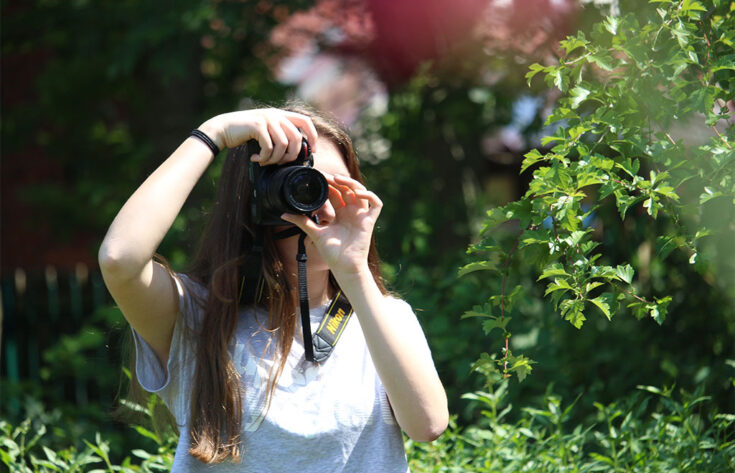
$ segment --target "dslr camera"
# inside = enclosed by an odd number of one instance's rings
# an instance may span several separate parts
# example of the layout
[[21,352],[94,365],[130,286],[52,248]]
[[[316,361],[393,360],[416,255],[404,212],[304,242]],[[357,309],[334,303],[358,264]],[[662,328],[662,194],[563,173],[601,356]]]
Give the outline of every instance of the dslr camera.
[[[251,215],[254,223],[260,225],[292,225],[279,217],[284,213],[301,214],[309,216],[323,205],[328,196],[328,184],[325,177],[313,167],[313,156],[309,145],[306,139],[302,138],[301,150],[294,161],[279,165],[273,165],[261,166],[257,163],[251,162],[249,166],[249,176],[251,188]],[[248,142],[249,151],[248,156],[260,152],[260,148],[256,140]]]

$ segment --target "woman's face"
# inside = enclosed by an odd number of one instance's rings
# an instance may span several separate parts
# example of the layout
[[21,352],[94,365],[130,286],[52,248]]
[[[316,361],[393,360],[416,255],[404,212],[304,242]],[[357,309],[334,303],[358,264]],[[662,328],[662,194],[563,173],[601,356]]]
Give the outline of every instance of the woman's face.
[[[314,154],[314,167],[326,176],[333,175],[339,175],[351,177],[343,158],[336,146],[328,138],[319,138],[317,144],[317,150]],[[296,259],[298,240],[297,235],[289,238],[274,241],[280,258],[287,270],[295,273],[297,268]],[[305,242],[307,254],[307,267],[309,272],[320,271],[328,271],[329,269],[319,253],[308,238]],[[331,224],[335,217],[335,211],[329,199],[315,212],[321,225]],[[275,233],[288,227],[274,227]]]

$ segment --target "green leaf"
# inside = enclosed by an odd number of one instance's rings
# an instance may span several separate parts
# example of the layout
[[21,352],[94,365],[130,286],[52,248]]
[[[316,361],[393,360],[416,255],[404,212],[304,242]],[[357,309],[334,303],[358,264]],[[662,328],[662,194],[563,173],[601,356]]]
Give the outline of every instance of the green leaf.
[[604,20],[603,24],[605,28],[610,34],[614,36],[617,35],[617,32],[619,24],[619,19],[615,17],[609,16]]
[[589,58],[590,62],[594,63],[600,68],[606,71],[612,71],[614,68],[613,62],[613,58],[609,54],[605,52],[599,52],[595,54],[592,54]]
[[151,456],[151,454],[144,450],[140,449],[135,449],[131,451],[132,454],[140,458],[145,459],[149,459]]
[[583,313],[584,305],[584,301],[568,299],[561,302],[561,312],[564,319],[570,322],[575,328],[580,329],[586,319]]
[[615,275],[623,281],[627,283],[627,284],[631,284],[634,274],[634,270],[630,264],[623,265],[625,266],[618,265],[615,269]]
[[708,11],[700,2],[693,0],[685,0],[682,2],[681,11],[684,13],[692,11]]
[[483,226],[480,235],[484,235],[487,231],[498,225],[507,221],[506,215],[504,209],[501,207],[497,207],[487,211],[487,216],[483,222]]
[[503,208],[507,220],[519,219],[520,228],[527,228],[531,223],[533,209],[530,200],[525,199],[523,200],[515,201],[508,204]]
[[509,355],[508,360],[509,365],[508,372],[513,372],[517,375],[519,382],[523,382],[527,376],[532,372],[532,366],[535,362],[523,355],[513,356],[515,355]]
[[591,281],[593,282],[588,282],[585,286],[585,294],[587,294],[596,288],[603,285],[603,283],[598,281]]
[[656,251],[656,255],[660,257],[662,260],[667,258],[670,253],[675,249],[679,247],[677,243],[677,237],[675,236],[662,235],[657,237]]
[[576,140],[582,135],[587,132],[592,128],[586,125],[576,125],[571,127],[567,130],[569,135],[572,140]]
[[551,135],[550,136],[546,136],[541,139],[541,142],[542,146],[546,146],[550,143],[559,141],[563,141],[566,139],[563,137]]
[[625,219],[626,214],[629,209],[645,197],[640,197],[632,196],[626,193],[617,192],[615,193],[616,201],[616,205],[620,214],[621,219]]
[[137,425],[136,425],[132,428],[141,435],[152,440],[158,444],[162,443],[161,442],[161,439],[154,433],[147,429],[141,426]]
[[559,67],[552,67],[549,71],[547,77],[551,77],[553,79],[553,83],[560,91],[564,92],[565,87],[564,86],[564,82],[562,73],[562,69]]
[[634,316],[639,320],[646,316],[648,312],[647,304],[643,301],[638,301],[630,303],[626,306],[632,310]]
[[563,240],[568,246],[573,248],[579,245],[580,242],[584,236],[592,231],[591,229],[586,229],[588,230],[584,230],[576,231],[572,232],[569,237],[568,237]]
[[633,158],[626,158],[624,161],[616,163],[616,166],[624,171],[632,177],[636,176],[640,167],[640,160]]
[[595,155],[590,156],[589,161],[591,165],[602,170],[607,172],[612,171],[615,166],[616,162],[612,159],[598,154],[593,154]]
[[491,331],[495,329],[499,329],[504,332],[506,331],[506,327],[508,323],[511,319],[511,317],[506,317],[502,318],[496,317],[491,317],[483,321],[482,326],[485,335],[489,335]]
[[47,457],[51,462],[56,463],[57,463],[57,456],[55,452],[49,448],[45,446],[42,446],[42,448]]
[[655,304],[652,305],[650,309],[650,316],[660,325],[662,325],[666,318],[668,311],[668,306],[672,299],[670,296],[668,296],[661,299],[657,299]]
[[461,317],[462,319],[474,317],[489,318],[495,317],[486,310],[479,306],[475,306],[472,310],[466,311]]
[[707,228],[700,228],[696,233],[693,239],[692,240],[693,242],[701,238],[703,238],[711,235],[711,231]]
[[596,461],[599,462],[610,465],[610,466],[614,466],[615,464],[611,458],[594,452],[590,452],[590,457]]
[[563,291],[572,290],[571,286],[566,279],[556,278],[555,277],[554,282],[548,284],[546,289],[545,296],[554,292],[559,291]]
[[540,161],[545,160],[545,155],[543,155],[536,149],[534,149],[529,152],[525,154],[520,173],[522,173],[531,166]]
[[703,193],[699,197],[699,201],[701,205],[711,200],[723,195],[723,193],[710,187],[706,186]]
[[567,38],[559,43],[561,47],[565,48],[565,54],[568,55],[573,51],[581,47],[585,47],[589,42],[584,38],[584,34],[580,31],[576,37],[571,36],[567,36]]
[[576,109],[590,94],[590,90],[579,85],[576,86],[570,91],[571,99],[570,105],[572,109]]
[[537,281],[547,278],[557,276],[565,276],[569,277],[569,274],[565,270],[561,264],[555,263],[545,268],[542,273],[538,278]]
[[612,314],[613,316],[617,308],[617,303],[614,294],[608,292],[601,295],[593,299],[589,300],[594,304],[601,310],[608,320],[611,320]]
[[553,237],[550,230],[542,229],[540,230],[528,230],[523,233],[519,246],[522,248],[528,246],[537,244],[546,246],[553,242]]
[[532,78],[538,73],[545,70],[546,68],[538,63],[534,63],[529,67],[530,71],[525,74],[525,78],[527,79],[527,85],[530,86]]
[[657,199],[652,196],[648,197],[650,198],[645,199],[643,203],[643,207],[647,209],[647,213],[655,219],[657,216],[660,205]]
[[461,277],[470,273],[478,271],[499,271],[494,262],[490,261],[476,261],[468,264],[459,268],[458,273],[458,277]]

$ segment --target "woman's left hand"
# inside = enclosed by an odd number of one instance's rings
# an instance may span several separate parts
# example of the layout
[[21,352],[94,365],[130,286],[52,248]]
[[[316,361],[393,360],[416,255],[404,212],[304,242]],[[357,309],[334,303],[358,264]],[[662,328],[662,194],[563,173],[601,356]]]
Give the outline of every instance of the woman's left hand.
[[338,279],[342,276],[347,277],[355,275],[368,268],[367,259],[374,227],[383,205],[378,196],[356,180],[340,175],[326,175],[329,186],[329,204],[334,208],[334,218],[324,224],[317,224],[305,215],[283,214],[281,218],[296,225],[303,230],[312,241],[329,267]]

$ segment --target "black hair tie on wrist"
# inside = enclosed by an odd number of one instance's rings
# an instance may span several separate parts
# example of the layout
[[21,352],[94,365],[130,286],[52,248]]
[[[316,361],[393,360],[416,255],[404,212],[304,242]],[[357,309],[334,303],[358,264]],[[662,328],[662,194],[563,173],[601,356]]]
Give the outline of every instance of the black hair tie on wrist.
[[194,137],[198,139],[204,143],[212,152],[215,157],[220,153],[220,149],[210,137],[206,134],[198,129],[196,129],[191,132],[190,136]]

